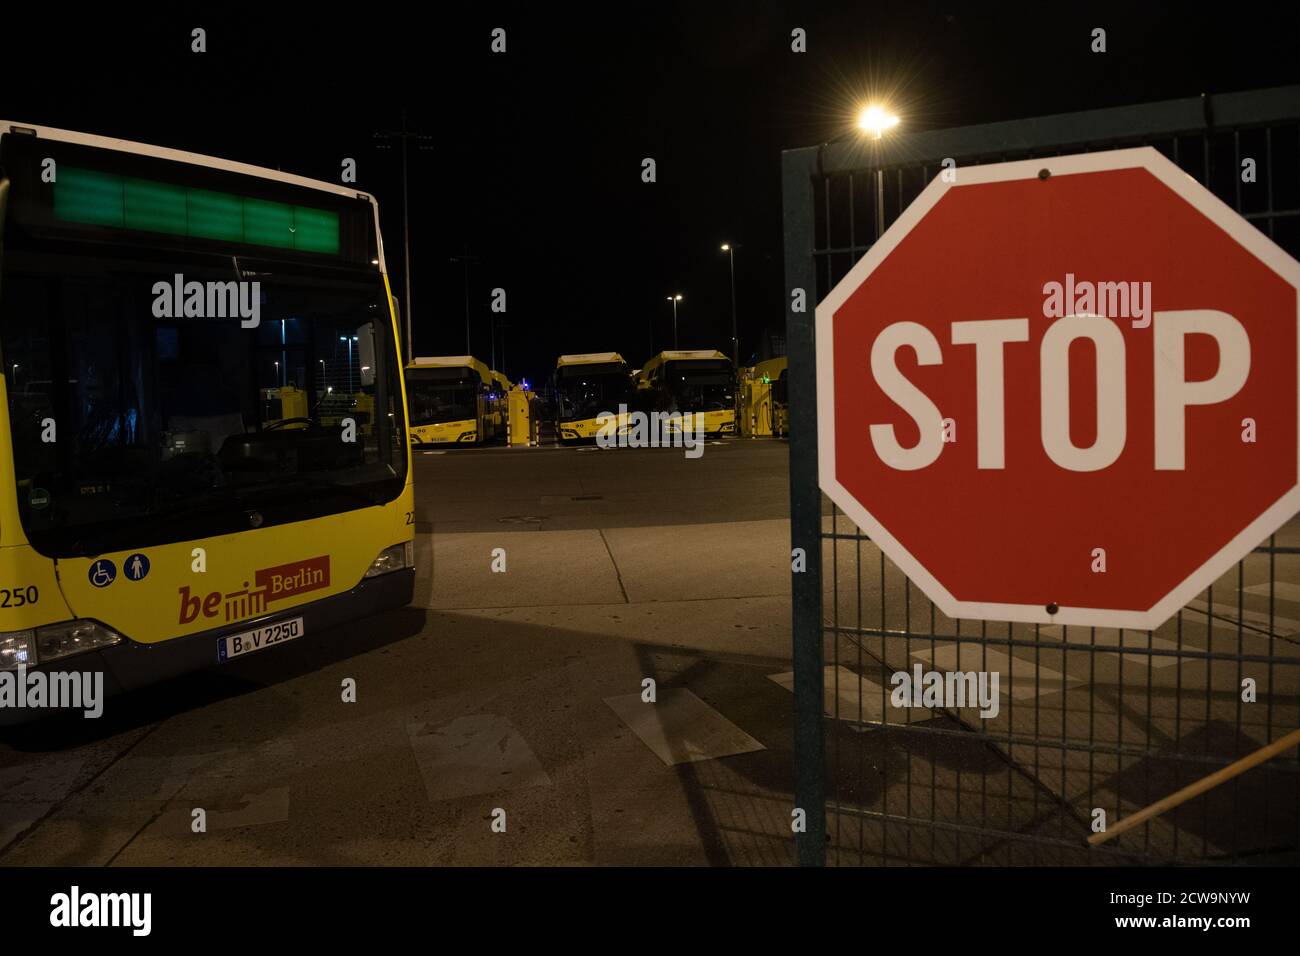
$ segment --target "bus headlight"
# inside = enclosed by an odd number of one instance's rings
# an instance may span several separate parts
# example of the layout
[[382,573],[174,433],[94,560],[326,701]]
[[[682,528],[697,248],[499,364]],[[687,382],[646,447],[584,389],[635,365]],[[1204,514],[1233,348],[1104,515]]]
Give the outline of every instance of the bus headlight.
[[383,549],[365,573],[364,577],[369,578],[414,566],[412,542],[406,542]]
[[30,666],[36,663],[35,635],[33,630],[0,632],[0,670],[8,670],[15,669],[19,666]]
[[122,639],[121,635],[92,620],[78,619],[35,629],[39,659],[43,663],[119,643]]

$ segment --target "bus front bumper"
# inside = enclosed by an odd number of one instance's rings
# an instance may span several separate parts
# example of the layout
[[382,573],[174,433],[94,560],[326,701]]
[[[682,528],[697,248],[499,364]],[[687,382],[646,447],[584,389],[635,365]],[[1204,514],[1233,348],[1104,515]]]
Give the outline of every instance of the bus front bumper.
[[472,419],[461,421],[409,427],[410,441],[414,446],[448,444],[473,444],[479,441],[478,421]]
[[[291,648],[325,637],[342,637],[342,633],[324,634],[331,628],[386,610],[408,606],[414,596],[415,568],[406,568],[363,580],[352,590],[257,618],[151,644],[132,641],[127,634],[118,644],[29,668],[27,674],[103,673],[103,698],[109,698],[199,670],[228,666],[218,661],[218,642],[222,637],[255,629],[280,620],[303,619],[303,636],[286,643]],[[60,712],[55,708],[0,706],[0,727],[27,723]],[[268,648],[255,654],[278,654],[282,648]],[[80,713],[85,708],[63,708],[65,712]]]

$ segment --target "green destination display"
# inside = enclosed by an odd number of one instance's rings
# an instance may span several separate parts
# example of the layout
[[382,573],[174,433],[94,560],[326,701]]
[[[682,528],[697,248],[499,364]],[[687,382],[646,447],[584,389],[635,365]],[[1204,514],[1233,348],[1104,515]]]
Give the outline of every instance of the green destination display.
[[335,255],[339,255],[340,225],[337,212],[127,177],[99,171],[60,166],[54,186],[54,212],[57,220]]

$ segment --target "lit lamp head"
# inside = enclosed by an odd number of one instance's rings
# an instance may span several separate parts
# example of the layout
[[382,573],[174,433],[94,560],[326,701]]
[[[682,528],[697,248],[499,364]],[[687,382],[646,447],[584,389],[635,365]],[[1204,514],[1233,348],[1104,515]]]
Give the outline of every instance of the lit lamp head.
[[884,131],[898,125],[900,118],[880,105],[871,105],[864,108],[859,116],[857,125],[862,130],[876,139],[880,139]]

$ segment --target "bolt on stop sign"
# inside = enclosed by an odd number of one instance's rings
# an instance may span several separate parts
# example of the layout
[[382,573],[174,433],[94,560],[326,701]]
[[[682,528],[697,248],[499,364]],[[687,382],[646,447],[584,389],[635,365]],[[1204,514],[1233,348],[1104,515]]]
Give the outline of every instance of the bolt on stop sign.
[[953,182],[936,177],[816,309],[820,486],[946,614],[956,617],[1149,629],[1157,627],[1300,510],[1300,264],[1154,149],[1144,148],[957,169]]

